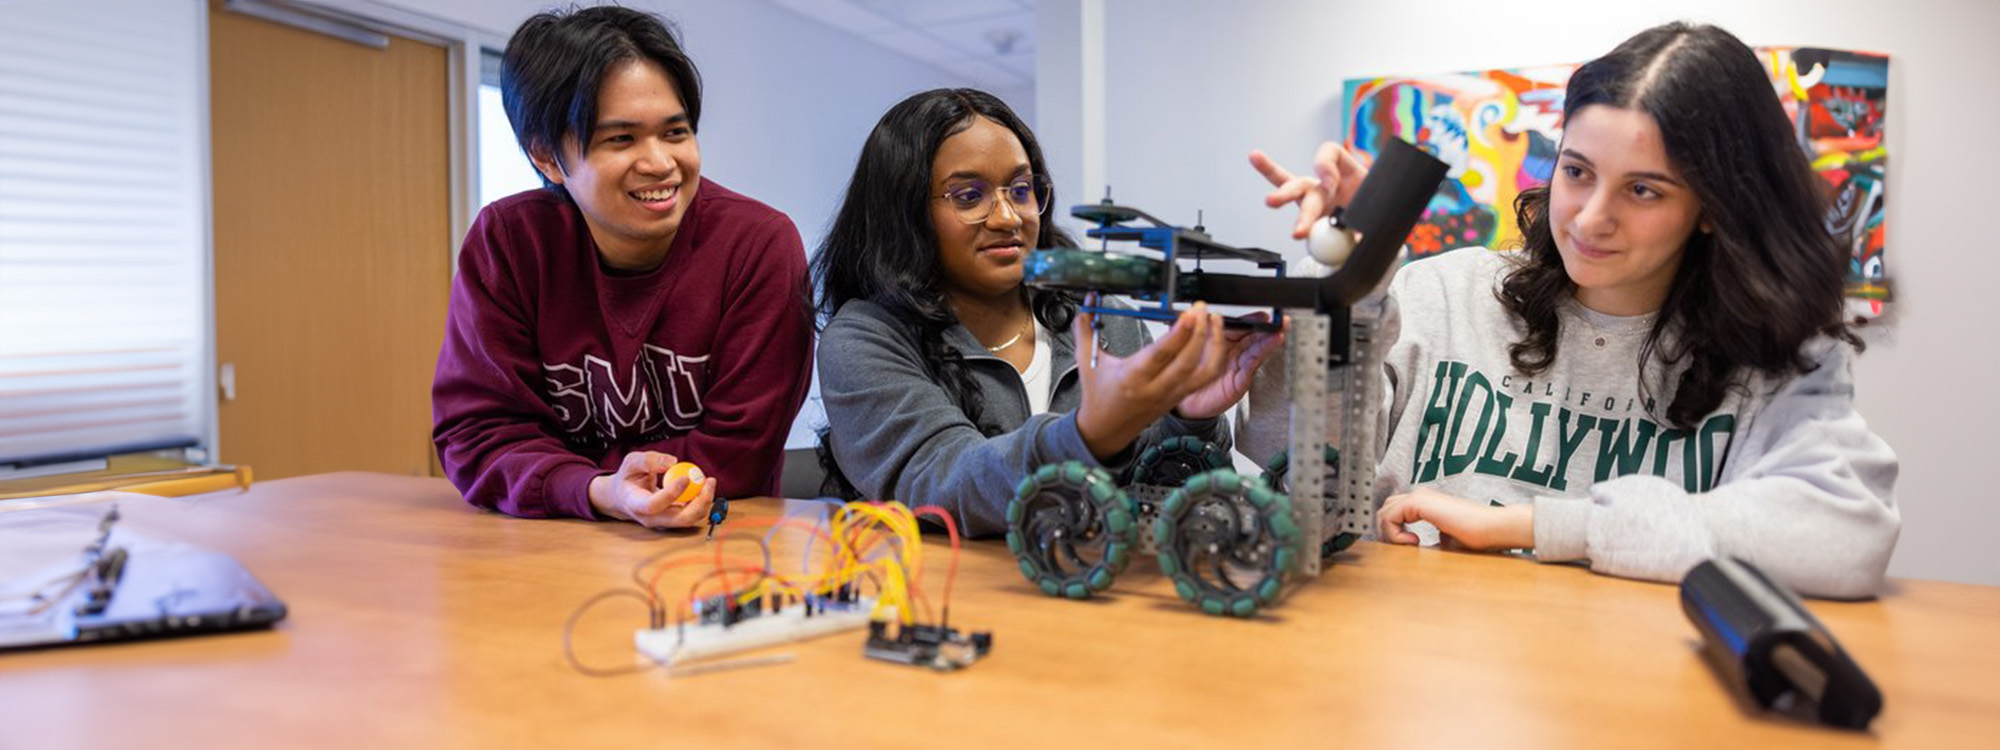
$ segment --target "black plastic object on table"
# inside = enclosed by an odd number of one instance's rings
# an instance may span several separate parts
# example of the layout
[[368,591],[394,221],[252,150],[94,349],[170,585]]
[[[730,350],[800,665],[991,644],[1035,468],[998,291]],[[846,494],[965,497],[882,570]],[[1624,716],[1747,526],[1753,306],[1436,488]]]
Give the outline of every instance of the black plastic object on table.
[[1704,638],[1704,652],[1730,684],[1744,688],[1758,707],[1769,709],[1802,700],[1809,702],[1812,717],[1824,724],[1864,730],[1882,708],[1882,696],[1874,683],[1794,594],[1749,563],[1737,558],[1720,558],[1700,563],[1684,578],[1680,589],[1683,609]]

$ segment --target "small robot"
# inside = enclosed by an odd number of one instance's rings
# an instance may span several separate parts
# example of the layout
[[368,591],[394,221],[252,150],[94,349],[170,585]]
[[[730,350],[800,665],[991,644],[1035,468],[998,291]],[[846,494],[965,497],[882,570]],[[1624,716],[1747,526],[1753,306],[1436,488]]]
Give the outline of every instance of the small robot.
[[[1228,325],[1275,330],[1290,316],[1286,368],[1291,401],[1289,448],[1273,457],[1262,477],[1241,476],[1221,448],[1194,438],[1180,438],[1149,448],[1121,478],[1076,460],[1041,466],[1019,484],[1007,510],[1007,542],[1025,577],[1049,595],[1083,599],[1109,588],[1135,555],[1154,556],[1180,596],[1209,614],[1248,617],[1279,602],[1291,584],[1318,576],[1323,562],[1372,527],[1376,440],[1382,386],[1374,317],[1352,314],[1358,302],[1380,301],[1381,286],[1403,243],[1446,174],[1446,164],[1405,143],[1391,139],[1349,206],[1313,228],[1312,253],[1323,263],[1340,266],[1326,277],[1286,278],[1284,257],[1267,249],[1234,247],[1214,241],[1202,227],[1182,228],[1113,202],[1074,206],[1071,215],[1098,225],[1086,234],[1104,242],[1106,249],[1039,249],[1026,261],[1026,283],[1042,288],[1124,296],[1149,303],[1130,310],[1086,303],[1084,311],[1172,322],[1185,302],[1274,307],[1269,320],[1229,318]],[[1247,260],[1269,276],[1214,273],[1202,268],[1205,259]],[[1163,257],[1108,252],[1110,241],[1133,241]],[[1343,427],[1337,449],[1327,436],[1336,417]],[[1191,256],[1193,269],[1178,267]]]

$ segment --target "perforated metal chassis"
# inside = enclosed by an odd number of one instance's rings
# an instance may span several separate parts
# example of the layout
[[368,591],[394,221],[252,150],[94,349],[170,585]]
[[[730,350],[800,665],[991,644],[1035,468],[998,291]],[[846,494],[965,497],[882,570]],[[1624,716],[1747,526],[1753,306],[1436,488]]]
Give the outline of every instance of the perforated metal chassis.
[[1382,372],[1383,351],[1378,340],[1381,292],[1378,288],[1377,294],[1353,309],[1349,328],[1351,356],[1349,362],[1330,373],[1327,394],[1338,394],[1342,416],[1339,427],[1341,470],[1339,474],[1341,486],[1330,506],[1339,518],[1333,533],[1367,534],[1373,531],[1382,402],[1386,380]]
[[[1301,530],[1300,575],[1317,576],[1322,571],[1321,544],[1341,533],[1365,534],[1373,528],[1373,489],[1377,467],[1375,452],[1381,396],[1380,353],[1374,343],[1378,324],[1373,318],[1356,315],[1349,329],[1351,360],[1340,366],[1328,366],[1331,320],[1308,309],[1291,309],[1292,330],[1287,334],[1287,372],[1291,402],[1288,481],[1294,519]],[[1140,531],[1135,554],[1156,556],[1158,547],[1151,530],[1166,499],[1176,488],[1134,483],[1125,487]],[[1339,483],[1329,491],[1325,486],[1326,468],[1322,447],[1336,434],[1341,436]]]
[[1164,507],[1166,498],[1179,488],[1147,484],[1132,484],[1123,489],[1133,504],[1134,515],[1140,531],[1135,553],[1151,557],[1158,554],[1158,545],[1153,532],[1154,525],[1159,516],[1160,509]]
[[[1307,309],[1289,309],[1293,329],[1287,335],[1287,372],[1291,411],[1287,482],[1295,519],[1301,530],[1300,575],[1317,576],[1323,567],[1319,546],[1339,533],[1365,534],[1373,528],[1373,490],[1377,468],[1376,449],[1382,382],[1376,336],[1379,325],[1378,316],[1355,313],[1348,331],[1333,332],[1330,319]],[[1326,473],[1323,447],[1335,433],[1340,436],[1338,487],[1324,488]],[[1332,335],[1350,335],[1350,361],[1331,366],[1327,359]]]
[[[1329,363],[1332,320],[1309,309],[1286,309],[1293,325],[1287,336],[1287,379],[1291,407],[1289,440],[1288,495],[1300,533],[1299,575],[1317,577],[1322,570],[1321,545],[1341,533],[1364,535],[1372,530],[1382,387],[1381,356],[1378,345],[1380,290],[1352,310],[1349,328],[1339,334],[1350,336],[1349,362]],[[1139,530],[1134,553],[1152,558],[1159,548],[1151,531],[1166,498],[1177,488],[1137,483],[1124,486]],[[1331,435],[1340,435],[1338,487],[1325,488],[1326,467],[1323,450]]]

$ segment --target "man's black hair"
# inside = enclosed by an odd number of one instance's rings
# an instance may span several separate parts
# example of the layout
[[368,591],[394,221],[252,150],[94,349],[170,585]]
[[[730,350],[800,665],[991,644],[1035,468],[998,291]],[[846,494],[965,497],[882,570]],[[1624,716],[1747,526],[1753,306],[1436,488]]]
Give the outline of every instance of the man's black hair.
[[[653,14],[614,5],[542,12],[528,19],[514,32],[503,54],[501,85],[504,106],[518,142],[526,154],[544,153],[561,165],[565,138],[574,137],[580,146],[587,145],[594,134],[599,86],[610,71],[627,61],[642,60],[658,65],[680,94],[690,131],[697,132],[701,109],[701,83],[699,73],[670,26]],[[544,184],[561,195],[567,192],[544,176]]]

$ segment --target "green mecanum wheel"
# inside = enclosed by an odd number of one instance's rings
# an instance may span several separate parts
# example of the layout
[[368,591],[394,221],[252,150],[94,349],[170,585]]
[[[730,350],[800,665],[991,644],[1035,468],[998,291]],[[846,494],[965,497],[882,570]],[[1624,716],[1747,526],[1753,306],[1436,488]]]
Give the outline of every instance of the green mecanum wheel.
[[[1281,450],[1271,456],[1264,466],[1263,480],[1271,490],[1289,496],[1288,476],[1289,470],[1289,450]],[[1340,474],[1339,450],[1328,444],[1324,449],[1324,460],[1327,470],[1323,485],[1323,492],[1331,494],[1338,485]],[[1321,558],[1329,557],[1348,548],[1359,539],[1359,535],[1351,532],[1341,532],[1323,541],[1321,547]]]
[[1231,466],[1231,462],[1226,452],[1219,446],[1192,436],[1178,436],[1147,448],[1136,461],[1134,469],[1134,483],[1176,487],[1183,485],[1189,478],[1204,472]]
[[1285,576],[1296,568],[1299,530],[1292,517],[1290,501],[1258,481],[1225,468],[1197,475],[1168,497],[1153,528],[1160,567],[1173,581],[1178,594],[1208,614],[1253,617],[1260,607],[1273,605],[1283,592]]
[[1074,460],[1043,466],[1020,482],[1007,508],[1007,542],[1024,576],[1047,594],[1081,600],[1107,588],[1128,562],[1139,531],[1126,495],[1105,471]]

